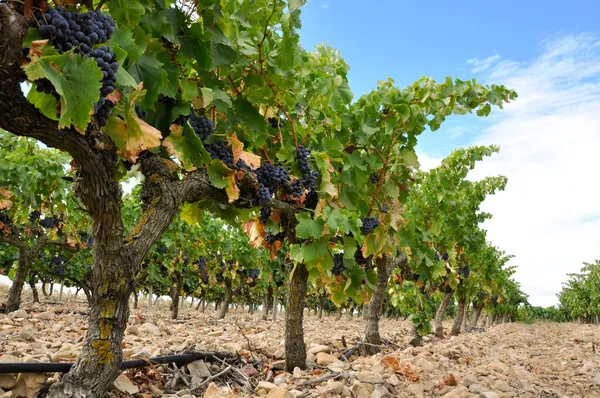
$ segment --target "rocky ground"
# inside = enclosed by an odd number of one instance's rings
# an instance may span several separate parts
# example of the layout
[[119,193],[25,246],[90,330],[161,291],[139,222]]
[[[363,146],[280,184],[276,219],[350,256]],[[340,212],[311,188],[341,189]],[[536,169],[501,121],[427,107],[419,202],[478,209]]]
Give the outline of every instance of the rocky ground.
[[[261,396],[274,397],[438,397],[600,397],[600,354],[595,352],[600,339],[600,328],[586,325],[564,324],[507,324],[493,326],[486,331],[440,340],[428,337],[422,347],[412,348],[403,343],[410,326],[408,322],[383,320],[381,327],[385,339],[391,342],[378,355],[367,357],[352,355],[346,360],[340,355],[354,346],[364,326],[360,319],[326,317],[319,319],[312,315],[305,317],[305,330],[310,369],[286,373],[282,371],[284,322],[281,316],[276,322],[262,320],[259,313],[252,315],[233,311],[225,321],[217,321],[211,308],[204,315],[192,308],[183,308],[177,321],[171,321],[165,303],[151,309],[133,310],[124,341],[125,358],[152,357],[190,351],[211,351],[241,353],[233,359],[209,356],[204,360],[180,367],[169,365],[126,371],[119,377],[110,396],[117,397],[134,396],[146,398],[164,396],[188,398]],[[59,304],[46,302],[34,305],[26,299],[22,310],[8,315],[0,314],[0,362],[29,362],[72,361],[76,358],[86,330],[85,303],[69,301]],[[35,395],[60,374],[0,374],[0,398]]]

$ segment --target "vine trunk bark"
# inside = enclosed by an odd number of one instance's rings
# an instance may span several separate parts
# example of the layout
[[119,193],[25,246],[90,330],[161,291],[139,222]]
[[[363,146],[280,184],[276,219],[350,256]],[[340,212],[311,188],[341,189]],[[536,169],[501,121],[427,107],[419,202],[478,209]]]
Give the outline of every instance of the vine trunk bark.
[[308,272],[304,264],[297,264],[291,276],[288,286],[286,305],[285,318],[286,323],[285,330],[285,367],[287,372],[292,372],[295,367],[302,369],[306,369],[306,361],[307,355],[303,332],[303,316],[305,299],[307,288],[308,276]]
[[446,310],[454,293],[453,291],[448,291],[443,294],[442,302],[441,302],[436,312],[434,323],[436,337],[440,338],[444,338],[443,320]]
[[471,320],[470,329],[473,329],[477,327],[478,321],[482,311],[483,307],[483,303],[479,304],[480,303],[474,303],[473,306],[472,318]]
[[232,286],[230,281],[226,280],[225,283],[225,296],[218,315],[218,319],[224,319],[228,311],[229,306],[232,300],[233,290],[232,291]]
[[173,287],[172,296],[172,300],[171,317],[174,321],[178,318],[178,314],[180,305],[180,293],[182,281],[182,276],[180,273],[178,276],[177,274],[177,279],[175,284]]
[[275,322],[276,322],[277,318],[278,308],[278,294],[279,290],[276,286],[273,290],[272,307],[272,321]]
[[29,270],[31,263],[31,256],[27,249],[23,248],[19,248],[19,257],[18,266],[14,280],[9,290],[5,312],[8,313],[18,310],[20,306],[22,292]]
[[266,321],[268,318],[270,307],[272,306],[273,294],[273,288],[269,287],[263,301],[263,311],[262,320]]
[[379,322],[382,309],[383,299],[385,293],[387,289],[388,282],[392,269],[392,262],[389,257],[385,256],[377,261],[377,281],[376,288],[369,302],[365,319],[365,342],[368,344],[361,348],[367,355],[372,355],[378,352],[382,342],[379,330]]
[[465,311],[466,303],[466,299],[462,298],[458,300],[457,313],[456,317],[454,320],[451,331],[451,335],[453,336],[457,336],[460,334],[460,330],[462,323]]
[[32,291],[33,297],[33,302],[35,303],[39,303],[39,294],[36,285],[37,274],[33,273],[29,276],[29,285]]

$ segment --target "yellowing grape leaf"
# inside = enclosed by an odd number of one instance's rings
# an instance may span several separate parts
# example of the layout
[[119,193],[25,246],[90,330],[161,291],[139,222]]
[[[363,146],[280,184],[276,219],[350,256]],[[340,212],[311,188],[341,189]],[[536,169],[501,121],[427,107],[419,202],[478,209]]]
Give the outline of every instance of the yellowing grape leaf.
[[251,219],[243,223],[242,227],[244,231],[248,236],[250,240],[251,245],[255,248],[260,248],[263,244],[264,239],[263,237],[264,231],[261,223],[256,219]]
[[11,207],[13,203],[10,199],[11,198],[13,194],[9,190],[2,188],[0,188],[0,210],[2,210],[7,209]]
[[238,139],[236,134],[234,133],[230,140],[232,150],[234,159],[234,164],[237,164],[238,159],[240,159],[246,163],[251,169],[255,170],[259,168],[261,163],[261,158],[253,153],[243,151],[244,144]]
[[240,190],[236,182],[236,172],[228,167],[220,160],[215,159],[207,166],[207,171],[212,185],[221,189],[225,189],[229,203],[231,203],[238,199]]
[[133,114],[129,110],[125,120],[114,115],[110,115],[107,126],[104,129],[105,133],[111,137],[118,149],[119,154],[134,164],[142,151],[152,149],[160,146],[162,136],[161,132]]
[[184,221],[190,225],[194,225],[198,224],[202,222],[202,216],[203,214],[202,209],[198,203],[184,203],[181,208],[181,217]]

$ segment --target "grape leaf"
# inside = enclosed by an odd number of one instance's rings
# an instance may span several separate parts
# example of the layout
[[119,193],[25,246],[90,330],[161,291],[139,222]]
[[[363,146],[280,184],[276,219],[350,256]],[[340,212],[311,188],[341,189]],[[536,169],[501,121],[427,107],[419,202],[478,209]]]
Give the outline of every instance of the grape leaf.
[[181,218],[189,224],[192,225],[200,224],[202,221],[203,210],[198,203],[184,203],[181,208]]
[[230,169],[220,160],[214,159],[207,167],[208,174],[211,181],[212,185],[218,188],[225,188],[229,203],[233,202],[239,198],[239,188],[237,187],[235,171]]
[[237,161],[240,159],[246,163],[251,169],[255,170],[259,168],[261,163],[261,158],[258,156],[249,152],[243,151],[244,144],[238,139],[236,134],[234,133],[230,139],[230,142],[233,154],[234,160],[234,164],[237,164]]
[[151,126],[141,119],[131,114],[124,120],[115,115],[111,115],[104,130],[114,141],[121,155],[131,162],[135,163],[140,152],[160,146],[162,135],[159,130]]
[[55,120],[59,120],[56,116],[56,101],[55,97],[51,94],[46,94],[42,92],[39,92],[35,89],[31,89],[27,95],[27,100],[35,106],[45,116],[50,119]]
[[103,77],[101,71],[94,60],[69,52],[60,55],[42,56],[38,53],[34,54],[30,54],[30,62],[23,67],[28,77],[32,81],[46,77],[53,85],[60,96],[60,110],[59,127],[64,128],[73,125],[80,133],[84,133],[91,118],[93,111],[94,103],[98,101],[100,96],[101,81]]
[[129,25],[134,26],[140,22],[145,13],[146,9],[140,2],[123,0],[109,0],[108,5],[112,18],[121,26]]
[[210,161],[210,156],[203,147],[202,143],[193,130],[187,123],[184,127],[174,124],[170,128],[170,136],[163,140],[163,145],[171,155],[175,156],[181,163],[185,170],[190,171]]

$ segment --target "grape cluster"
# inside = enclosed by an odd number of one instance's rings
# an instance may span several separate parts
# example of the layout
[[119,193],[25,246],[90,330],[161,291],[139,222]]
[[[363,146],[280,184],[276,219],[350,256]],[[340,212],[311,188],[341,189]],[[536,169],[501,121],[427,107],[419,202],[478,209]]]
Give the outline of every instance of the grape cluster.
[[99,10],[82,13],[73,13],[65,11],[61,6],[55,9],[49,9],[45,14],[38,11],[34,14],[40,27],[40,34],[42,38],[51,40],[59,52],[65,52],[75,48],[80,52],[87,53],[91,51],[92,46],[105,42],[110,39],[115,29],[115,23],[110,16]]
[[46,217],[38,222],[43,227],[47,229],[50,229],[59,226],[61,221],[59,218],[53,217]]
[[441,255],[443,256],[441,256],[443,261],[448,261],[449,257],[448,253],[446,252]]
[[227,146],[227,144],[223,141],[216,144],[205,144],[204,146],[210,155],[212,159],[216,159],[220,160],[228,167],[234,169],[234,159],[233,154],[231,148]]
[[30,223],[34,224],[35,223],[40,219],[41,213],[39,210],[34,210],[30,213],[29,218]]
[[257,280],[260,276],[260,271],[256,269],[250,269],[249,272],[249,277],[254,280]]
[[383,213],[387,214],[389,211],[389,206],[387,205],[383,205],[383,204],[379,206],[379,210],[382,214]]
[[211,120],[206,117],[202,117],[198,116],[194,110],[192,109],[191,115],[189,119],[189,123],[195,132],[200,138],[203,142],[215,131],[214,126]]
[[261,207],[259,219],[262,224],[266,224],[268,221],[271,215],[271,208],[267,206],[262,206],[264,207]]
[[200,256],[196,263],[201,271],[206,269],[207,261],[207,260],[204,256]]
[[278,128],[283,126],[283,121],[276,117],[269,117],[268,120],[269,123],[272,128]]
[[[42,38],[51,40],[56,48],[61,54],[72,49],[86,57],[93,58],[102,72],[103,76],[100,99],[94,106],[94,112],[100,126],[106,125],[110,113],[114,105],[111,101],[106,100],[106,96],[115,91],[116,75],[119,65],[115,58],[115,54],[110,51],[107,46],[94,49],[94,45],[103,43],[110,39],[115,29],[115,22],[110,16],[99,10],[88,12],[84,14],[67,12],[61,7],[50,9],[45,14],[38,11],[34,14],[40,27],[40,34]],[[54,95],[57,101],[57,118],[60,113],[58,104],[59,96],[48,79],[41,79],[36,82],[36,91]]]
[[272,198],[272,193],[275,193],[279,187],[288,185],[289,173],[282,165],[277,166],[267,163],[265,163],[258,168],[255,172],[257,178],[259,190],[258,193],[258,200],[260,205],[266,205],[270,203]]
[[313,171],[309,161],[311,150],[299,144],[296,151],[296,159],[301,172],[303,175],[303,183],[304,187],[308,190],[316,190],[316,181],[319,174],[317,171]]
[[51,262],[51,264],[54,266],[54,270],[57,276],[65,276],[64,259],[61,255],[56,255],[58,256],[54,256]]
[[317,205],[319,200],[316,191],[310,191],[307,195],[304,204],[305,208],[312,210],[314,210],[315,209]]
[[280,232],[274,235],[269,231],[267,231],[265,240],[269,245],[273,244],[277,241],[279,241],[283,242],[285,238],[285,232]]
[[183,255],[183,262],[184,266],[187,266],[189,264],[190,260],[191,259],[189,254],[186,251]]
[[275,166],[269,163],[265,163],[259,167],[256,171],[257,178],[259,183],[268,188],[270,192],[275,192],[278,188],[283,186],[288,183],[290,176],[289,171],[281,165]]
[[304,187],[302,181],[297,179],[289,183],[285,184],[283,188],[284,188],[285,193],[293,197],[298,198],[302,196],[304,191]]
[[379,222],[377,218],[373,217],[367,217],[362,220],[363,221],[363,225],[361,227],[361,232],[365,235],[366,235],[372,232],[379,224]]
[[137,105],[136,104],[135,109],[136,114],[140,119],[144,119],[148,116],[148,112],[144,110],[140,107]]
[[377,184],[379,181],[380,176],[378,172],[375,172],[370,175],[369,180],[372,184]]
[[4,231],[5,230],[10,231],[11,220],[7,212],[3,211],[0,211],[0,231]]
[[270,203],[271,199],[271,194],[268,188],[263,185],[259,183],[258,198],[258,203],[261,205],[266,205]]
[[163,254],[167,253],[167,247],[165,245],[161,245],[158,247],[158,251]]
[[499,297],[498,295],[494,295],[493,297],[492,295],[492,301],[495,305],[496,304],[498,303]]
[[354,258],[356,263],[361,266],[368,269],[372,266],[372,260],[373,256],[372,255],[368,257],[367,258],[363,257],[362,252],[359,245],[357,248],[354,254]]
[[83,242],[86,242],[89,246],[93,246],[93,239],[91,235],[85,231],[78,230],[77,233],[80,238]]
[[459,270],[459,272],[458,272],[462,279],[465,279],[469,277],[470,273],[470,268],[468,265],[464,264]]
[[333,260],[334,264],[332,271],[333,275],[337,276],[341,276],[345,270],[346,268],[344,264],[344,262],[343,253],[338,253],[333,256]]

